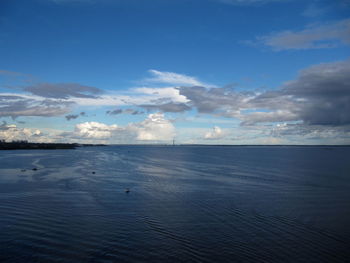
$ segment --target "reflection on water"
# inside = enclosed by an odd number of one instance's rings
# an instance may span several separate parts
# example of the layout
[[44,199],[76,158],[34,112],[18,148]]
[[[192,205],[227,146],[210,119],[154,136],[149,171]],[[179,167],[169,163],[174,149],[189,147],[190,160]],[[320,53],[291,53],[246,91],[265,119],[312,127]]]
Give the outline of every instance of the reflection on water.
[[[350,245],[349,209],[350,191],[350,147],[258,147],[180,146],[176,147],[156,146],[115,146],[116,147],[81,148],[76,150],[32,151],[0,151],[0,262],[224,262],[349,262],[348,249]],[[126,188],[130,188],[130,193],[125,193]]]

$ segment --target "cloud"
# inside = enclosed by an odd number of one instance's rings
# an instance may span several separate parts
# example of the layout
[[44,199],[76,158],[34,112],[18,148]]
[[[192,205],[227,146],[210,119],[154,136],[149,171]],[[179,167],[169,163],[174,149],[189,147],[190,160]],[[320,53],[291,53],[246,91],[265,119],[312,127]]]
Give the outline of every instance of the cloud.
[[68,120],[66,121],[70,121],[72,119],[76,119],[81,116],[87,116],[85,112],[80,112],[80,114],[70,114],[65,116],[65,118]]
[[206,86],[207,84],[201,82],[194,77],[189,76],[172,72],[164,72],[156,70],[149,70],[149,71],[153,76],[152,78],[148,78],[143,81],[148,82],[155,83],[170,84],[176,86],[178,85],[183,86]]
[[311,3],[302,13],[303,16],[308,17],[317,17],[322,15],[327,12],[327,8],[323,7],[321,7],[315,4],[316,3]]
[[212,130],[213,131],[208,132],[204,135],[204,139],[214,140],[215,139],[220,139],[224,137],[224,133],[220,127],[216,126],[214,126]]
[[133,92],[143,94],[149,95],[148,101],[153,100],[153,101],[166,98],[174,102],[179,103],[184,103],[188,101],[185,96],[181,95],[179,91],[180,90],[175,87],[167,87],[159,88],[139,87],[141,88],[136,88],[132,90]]
[[274,50],[278,51],[287,50],[298,50],[313,49],[332,48],[337,47],[343,45],[350,45],[350,19],[345,19],[340,21],[330,23],[318,24],[313,24],[308,26],[304,29],[300,31],[285,31],[273,33],[269,35],[258,37],[257,40],[264,45],[270,47]]
[[117,109],[110,111],[111,110],[106,111],[106,114],[111,115],[127,114],[134,115],[140,115],[145,113],[142,111],[140,111],[132,109]]
[[0,94],[0,117],[10,117],[15,118],[21,116],[38,116],[49,117],[62,115],[67,113],[71,110],[72,102],[61,100],[42,99],[34,97],[22,95],[4,94]]
[[316,125],[294,124],[282,123],[278,124],[271,130],[270,135],[276,138],[288,138],[295,141],[306,140],[314,140],[318,141],[322,140],[324,142],[328,140],[332,143],[336,142],[337,143],[343,143],[350,144],[350,125],[340,126],[332,126]]
[[125,114],[137,115],[141,115],[145,113],[142,111],[140,111],[132,109],[126,109],[122,112]]
[[110,143],[134,143],[147,141],[154,142],[171,141],[175,135],[175,128],[172,123],[172,122],[166,119],[163,113],[156,113],[152,114],[149,114],[145,120],[135,123],[130,123],[125,126],[117,126],[116,124],[110,125],[98,122],[87,122],[76,124],[74,132],[64,132],[60,134],[60,138],[66,141],[85,142],[83,141]]
[[20,128],[18,127],[14,124],[8,124],[4,121],[0,126],[0,139],[3,140],[7,141],[20,140],[35,141],[39,142],[45,140],[45,138],[43,138],[43,133],[38,129]]
[[187,104],[197,109],[198,112],[220,116],[240,119],[242,125],[252,125],[260,123],[295,121],[300,121],[308,125],[345,125],[350,124],[350,60],[337,62],[320,64],[301,70],[296,79],[285,83],[278,89],[270,91],[260,92],[239,92],[233,89],[219,88],[189,87],[179,88],[180,94],[185,96],[189,101]]
[[109,138],[113,135],[111,134],[118,129],[117,125],[109,125],[97,122],[84,122],[86,123],[81,123],[76,125],[75,128],[75,134],[80,137],[84,138],[88,138],[101,139]]
[[142,141],[161,141],[172,140],[175,135],[175,129],[173,125],[169,120],[165,119],[163,113],[155,113],[149,115],[147,119],[136,125],[132,126],[133,129],[136,129],[137,135],[136,139]]
[[116,109],[114,110],[105,112],[107,113],[105,114],[112,115],[116,115],[124,113],[123,112],[123,110],[121,109]]
[[139,105],[139,107],[142,107],[148,110],[159,110],[163,112],[172,112],[176,113],[191,110],[191,107],[190,107],[184,103],[179,103],[170,102],[162,104],[146,105]]
[[350,124],[350,60],[331,63],[325,63],[307,68],[301,71],[298,78],[296,80],[288,82],[282,87],[282,96],[292,96],[295,104],[299,109],[294,112],[299,113],[301,119],[307,124],[322,125],[341,125]]
[[294,80],[287,82],[281,86],[279,90],[271,92],[266,92],[257,96],[248,103],[254,107],[263,108],[271,112],[262,112],[247,114],[242,118],[248,123],[286,121],[299,120],[308,125],[345,125],[350,124],[350,60],[316,65],[300,71],[299,76]]
[[296,121],[300,119],[300,117],[296,114],[287,110],[276,110],[278,111],[268,112],[257,112],[246,114],[241,115],[242,122],[241,123],[242,126],[253,125],[257,123],[273,122],[290,121]]
[[68,120],[66,121],[70,121],[72,119],[76,119],[80,116],[79,115],[69,114],[70,115],[66,115],[65,118]]
[[96,95],[102,92],[100,89],[94,87],[86,86],[75,83],[60,83],[56,84],[48,83],[40,83],[35,85],[24,87],[23,90],[31,93],[38,96],[49,98],[67,99],[71,97],[82,98],[96,98]]
[[238,111],[245,103],[248,98],[250,93],[242,92],[237,92],[233,89],[227,88],[208,88],[197,86],[192,87],[183,87],[179,88],[180,94],[186,97],[189,101],[188,105],[195,107],[201,113],[217,113],[223,115],[223,112],[228,113],[229,110],[234,116],[234,112]]

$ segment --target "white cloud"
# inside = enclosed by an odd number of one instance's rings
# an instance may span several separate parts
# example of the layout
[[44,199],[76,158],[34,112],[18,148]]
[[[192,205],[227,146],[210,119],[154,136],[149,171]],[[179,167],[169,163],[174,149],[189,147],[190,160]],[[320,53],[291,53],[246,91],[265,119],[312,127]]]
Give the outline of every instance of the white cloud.
[[65,132],[61,134],[61,138],[65,138],[65,140],[83,142],[87,140],[90,142],[117,143],[135,143],[139,141],[151,141],[155,142],[160,141],[171,141],[175,135],[175,128],[171,122],[165,118],[164,113],[155,113],[153,114],[149,114],[145,120],[137,123],[130,123],[125,126],[117,126],[116,124],[110,125],[98,122],[85,122],[76,125],[74,132]]
[[174,87],[152,88],[146,87],[139,87],[141,88],[136,88],[132,90],[136,92],[152,96],[153,101],[154,100],[164,98],[170,99],[173,102],[180,103],[184,103],[189,101],[185,96],[181,95],[179,89],[178,89]]
[[146,141],[158,141],[171,140],[174,138],[175,134],[175,129],[172,123],[168,120],[164,118],[164,114],[162,113],[157,113],[153,114],[150,114],[147,119],[138,124],[134,126],[137,132],[137,140]]
[[117,130],[118,129],[117,125],[107,125],[102,123],[96,122],[86,122],[78,124],[75,127],[75,134],[78,136],[85,138],[104,139],[109,138],[112,136],[113,132]]
[[18,140],[23,140],[40,142],[44,140],[42,132],[38,129],[22,128],[17,127],[15,124],[8,124],[3,123],[0,127],[0,139],[7,141]]
[[225,134],[224,134],[223,130],[219,127],[218,126],[214,126],[212,130],[211,131],[206,133],[204,136],[205,139],[219,139],[223,138]]
[[314,49],[331,48],[336,47],[342,45],[350,45],[350,19],[345,19],[343,20],[331,23],[309,25],[304,29],[300,31],[284,31],[270,34],[266,36],[258,37],[258,41],[271,48],[277,51],[292,49],[298,50],[307,49]]
[[158,83],[169,84],[175,86],[179,85],[182,86],[206,86],[208,85],[202,82],[201,82],[194,77],[189,76],[172,72],[165,72],[154,70],[149,70],[149,72],[154,76],[151,78],[146,79],[143,81],[154,83]]

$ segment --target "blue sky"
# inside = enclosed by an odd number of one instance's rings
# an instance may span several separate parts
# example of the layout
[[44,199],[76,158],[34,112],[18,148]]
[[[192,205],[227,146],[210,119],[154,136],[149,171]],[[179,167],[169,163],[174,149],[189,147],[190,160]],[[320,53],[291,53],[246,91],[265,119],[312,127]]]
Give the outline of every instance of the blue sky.
[[236,144],[348,144],[350,140],[350,49],[350,2],[345,0],[321,1],[279,0],[55,0],[5,0],[0,3],[0,139],[12,140],[21,139],[36,141],[125,143],[170,143],[174,137],[178,143]]

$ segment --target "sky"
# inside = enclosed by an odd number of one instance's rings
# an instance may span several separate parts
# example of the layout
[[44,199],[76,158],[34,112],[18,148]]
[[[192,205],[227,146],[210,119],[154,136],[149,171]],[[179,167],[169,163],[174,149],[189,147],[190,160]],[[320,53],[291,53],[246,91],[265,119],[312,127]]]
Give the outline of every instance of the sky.
[[176,144],[350,144],[350,0],[0,0],[0,140],[27,140],[33,142],[62,142],[124,144],[172,144],[174,139]]

